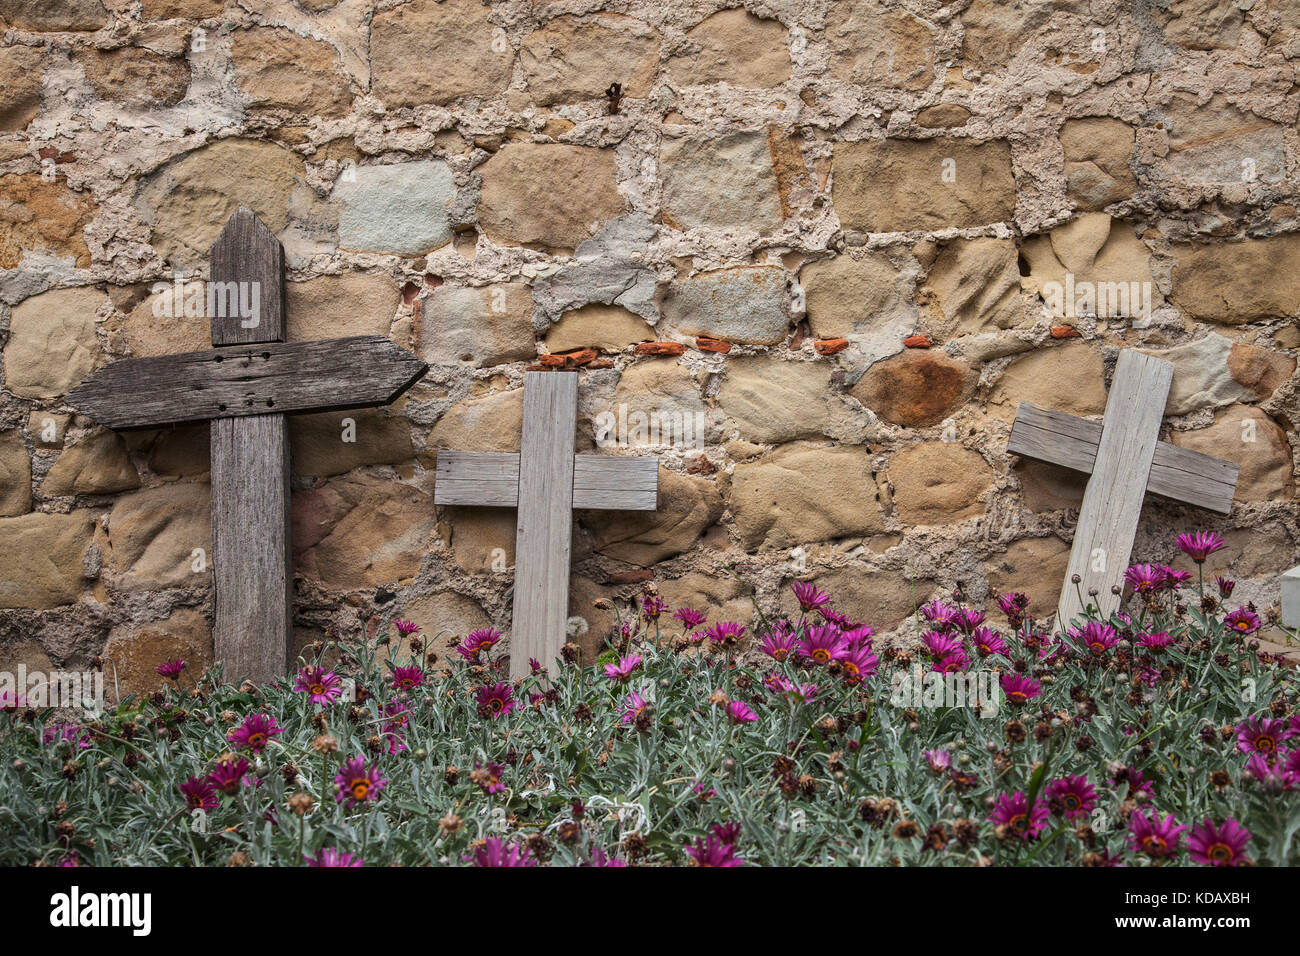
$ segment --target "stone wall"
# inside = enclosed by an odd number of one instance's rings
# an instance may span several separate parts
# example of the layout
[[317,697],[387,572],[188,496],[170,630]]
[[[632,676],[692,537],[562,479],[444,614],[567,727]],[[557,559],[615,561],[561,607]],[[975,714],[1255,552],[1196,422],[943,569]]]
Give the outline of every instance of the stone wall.
[[[735,617],[776,610],[792,577],[815,579],[884,633],[901,626],[917,603],[959,583],[979,602],[993,590],[1028,590],[1040,613],[1053,607],[1082,493],[1079,477],[1004,453],[1019,400],[1096,416],[1119,348],[1145,348],[1177,364],[1163,438],[1241,463],[1237,506],[1227,519],[1150,499],[1139,530],[1136,558],[1172,561],[1176,531],[1211,527],[1230,543],[1209,565],[1241,579],[1237,595],[1264,608],[1278,602],[1277,573],[1297,562],[1296,462],[1300,183],[1300,6],[1294,0],[972,1],[759,0],[726,10],[715,0],[337,0],[0,0],[0,316],[4,363],[0,413],[0,659],[36,666],[80,664],[106,653],[125,687],[147,687],[163,654],[211,660],[207,455],[205,428],[114,434],[71,412],[60,397],[95,368],[117,359],[207,348],[207,322],[171,301],[202,287],[207,246],[238,203],[252,207],[286,246],[292,339],[381,332],[432,364],[428,376],[390,409],[298,417],[293,426],[297,641],[406,616],[433,632],[508,625],[513,513],[432,505],[438,449],[516,450],[524,369],[545,364],[580,368],[579,446],[594,447],[599,413],[618,408],[703,423],[698,442],[610,450],[662,458],[659,513],[578,515],[571,610],[589,647],[610,627],[604,598],[627,597],[651,581],[667,599]],[[1100,305],[1077,294],[1090,286],[1134,293]]]

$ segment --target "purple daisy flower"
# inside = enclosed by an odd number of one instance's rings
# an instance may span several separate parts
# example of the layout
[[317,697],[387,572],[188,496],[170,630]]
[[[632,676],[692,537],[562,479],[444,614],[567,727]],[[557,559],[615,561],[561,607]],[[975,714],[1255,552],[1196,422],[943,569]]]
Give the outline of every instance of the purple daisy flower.
[[957,608],[939,601],[933,601],[919,608],[921,615],[939,629],[946,629],[955,625],[959,614]]
[[689,630],[698,627],[706,622],[707,616],[705,613],[689,608],[684,607],[674,611],[673,618],[682,623],[685,629]]
[[366,768],[364,756],[356,756],[346,761],[340,768],[334,779],[337,791],[335,800],[342,802],[346,801],[348,809],[374,800],[387,783],[377,767]]
[[847,683],[851,685],[859,684],[864,680],[874,676],[879,666],[879,660],[872,650],[870,646],[863,646],[846,651],[840,662]]
[[1226,599],[1230,597],[1235,587],[1235,581],[1218,575],[1215,579],[1215,583],[1219,591],[1221,598]]
[[260,713],[256,713],[246,717],[241,724],[227,735],[227,740],[236,746],[245,747],[257,754],[264,751],[272,738],[279,736],[283,732],[272,716]]
[[1154,632],[1138,635],[1137,642],[1140,646],[1149,650],[1163,651],[1175,643],[1176,639],[1172,635],[1167,632]]
[[309,666],[299,671],[293,691],[307,693],[312,704],[325,706],[339,699],[341,695],[341,680],[332,672],[328,672],[319,666]]
[[363,862],[361,858],[349,853],[342,852],[334,848],[323,848],[314,855],[303,855],[303,859],[307,866],[312,867],[363,867]]
[[986,616],[984,611],[968,608],[964,608],[959,611],[954,622],[960,630],[969,633],[983,624]]
[[800,656],[817,664],[827,664],[833,660],[841,660],[848,654],[839,627],[829,624],[808,627],[799,649]]
[[945,674],[962,672],[969,669],[971,664],[970,658],[965,649],[961,648],[933,661],[931,672]]
[[961,639],[955,635],[942,632],[928,631],[922,635],[921,640],[933,658],[941,658],[957,652],[963,650],[964,646]]
[[478,785],[483,792],[489,795],[493,795],[505,792],[506,788],[501,779],[505,772],[505,766],[499,763],[489,762],[485,768],[480,764],[476,762],[474,771],[471,775],[471,780]]
[[185,661],[181,659],[171,659],[159,665],[156,669],[156,673],[165,678],[176,680],[185,668]]
[[612,855],[607,855],[603,849],[596,847],[591,850],[590,859],[588,863],[583,864],[584,866],[601,867],[627,867],[628,863],[624,860]]
[[206,777],[207,782],[211,784],[213,788],[229,796],[236,794],[244,783],[250,782],[247,772],[250,766],[248,760],[242,757],[236,759],[219,761],[216,766]]
[[634,723],[645,709],[652,703],[639,692],[634,691],[624,700],[624,708],[620,722],[624,724]]
[[1149,817],[1142,810],[1135,810],[1130,817],[1130,826],[1129,843],[1135,852],[1142,852],[1154,859],[1172,858],[1177,855],[1182,833],[1189,828],[1177,824],[1172,813],[1162,820],[1157,812],[1153,811]]
[[1079,631],[1072,631],[1071,635],[1082,650],[1094,656],[1100,657],[1119,643],[1119,638],[1115,630],[1111,625],[1096,621],[1089,621]]
[[461,643],[455,646],[456,651],[467,661],[479,661],[482,653],[491,649],[501,638],[500,633],[490,627],[475,630],[467,635]]
[[998,826],[1005,826],[1011,832],[1023,839],[1028,839],[1037,836],[1047,824],[1049,814],[1047,805],[1041,801],[1035,801],[1031,811],[1027,796],[1022,792],[1018,791],[1010,794],[1004,793],[997,796],[990,822]]
[[1061,814],[1067,819],[1075,819],[1089,814],[1097,804],[1097,793],[1084,774],[1057,779],[1048,784],[1044,792],[1053,811]]
[[215,789],[207,779],[191,777],[179,786],[179,790],[186,801],[188,807],[192,810],[210,811],[216,808],[219,802]]
[[736,867],[745,865],[745,861],[737,855],[733,845],[720,839],[715,833],[711,833],[705,838],[697,838],[693,847],[688,845],[685,850],[695,866],[704,867]]
[[830,595],[809,582],[796,581],[791,583],[791,588],[801,608],[805,612],[814,611],[830,602]]
[[1260,628],[1261,624],[1260,618],[1248,608],[1243,606],[1223,617],[1225,626],[1234,631],[1241,634],[1249,634]]
[[418,624],[408,620],[393,620],[393,626],[401,635],[406,636],[418,633],[422,630]]
[[940,749],[924,750],[922,755],[925,759],[931,771],[941,775],[947,772],[951,768],[952,760],[951,754],[948,751]]
[[526,867],[537,866],[536,862],[527,846],[521,843],[508,843],[499,837],[489,837],[468,856],[461,858],[466,861],[472,861],[476,867]]
[[1232,817],[1228,817],[1222,825],[1216,825],[1207,817],[1202,825],[1193,828],[1188,836],[1188,851],[1195,862],[1205,865],[1220,866],[1238,866],[1248,862],[1243,856],[1246,845],[1251,839],[1251,833]]
[[519,705],[514,696],[513,688],[510,684],[503,682],[497,682],[491,685],[482,685],[477,690],[478,712],[480,716],[493,718],[508,715],[517,709]]
[[727,704],[725,710],[730,720],[735,724],[740,724],[756,722],[758,720],[758,716],[750,706],[742,701],[737,701],[733,700]]
[[1179,535],[1177,539],[1177,545],[1187,556],[1197,563],[1203,563],[1209,555],[1224,547],[1224,540],[1218,534],[1198,530],[1194,533],[1184,533]]
[[1003,674],[1000,678],[1001,689],[1008,699],[1014,703],[1021,704],[1040,694],[1042,690],[1041,684],[1028,676],[1013,672]]
[[1277,751],[1283,742],[1295,736],[1295,732],[1286,720],[1267,717],[1252,717],[1237,727],[1237,742],[1239,750],[1245,753],[1259,753],[1267,755]]
[[1267,755],[1257,752],[1251,754],[1243,769],[1243,774],[1248,774],[1271,790],[1286,791],[1300,787],[1300,760],[1296,760],[1293,754],[1288,761],[1288,751],[1278,750],[1275,754]]
[[705,630],[705,634],[712,643],[719,644],[735,644],[740,640],[747,628],[735,622],[725,621],[713,625]]
[[608,678],[618,681],[626,680],[642,663],[641,655],[628,655],[621,658],[617,664],[604,664],[604,672]]
[[998,632],[992,629],[983,627],[975,630],[970,637],[972,646],[978,655],[982,658],[998,655],[1007,656],[1008,652],[1008,646]]
[[1125,571],[1124,578],[1125,582],[1130,585],[1135,593],[1148,593],[1161,589],[1167,581],[1167,570],[1163,565],[1151,564],[1142,564],[1132,566]]
[[393,669],[391,680],[394,687],[400,690],[411,690],[421,686],[425,683],[425,675],[419,667],[411,666],[400,666]]
[[760,651],[777,661],[784,661],[791,652],[797,649],[800,643],[794,633],[784,626],[782,621],[772,628],[763,638],[760,644]]
[[657,596],[646,596],[642,599],[641,606],[641,612],[646,621],[656,620],[663,612],[667,607],[667,603],[661,598]]

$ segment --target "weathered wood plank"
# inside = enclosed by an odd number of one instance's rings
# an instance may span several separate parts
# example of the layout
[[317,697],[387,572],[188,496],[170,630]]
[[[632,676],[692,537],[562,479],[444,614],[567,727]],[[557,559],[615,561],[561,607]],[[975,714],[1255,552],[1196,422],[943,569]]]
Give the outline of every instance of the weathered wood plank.
[[529,658],[536,659],[552,672],[566,636],[571,546],[577,374],[569,372],[526,372],[520,460],[514,596],[512,619],[511,676],[520,678],[530,673]]
[[1008,452],[1049,462],[1089,474],[1092,472],[1102,431],[1102,423],[1089,421],[1026,403],[1020,403],[1007,446]]
[[[1227,515],[1232,508],[1239,466],[1234,463],[1165,442],[1157,442],[1146,491]],[[1007,447],[1008,452],[1050,462],[1091,475],[1103,428],[1103,424],[1021,402]]]
[[110,428],[129,429],[251,415],[339,410],[388,404],[423,376],[428,366],[410,353],[380,335],[327,340],[231,347],[175,355],[123,360],[104,367],[67,394],[68,403]]
[[[658,501],[658,461],[652,458],[603,455],[574,455],[573,507],[579,510],[656,510]],[[519,454],[515,453],[480,453],[443,450],[439,452],[436,470],[435,505],[516,507],[518,499]]]
[[[212,344],[216,346],[256,343],[283,342],[287,336],[284,282],[284,255],[282,245],[250,209],[241,206],[230,218],[209,251],[209,284],[217,301],[227,304],[210,317]],[[257,307],[255,315],[245,318],[235,309],[229,307],[231,293],[236,306],[242,301],[252,304],[254,294]]]
[[277,414],[213,420],[210,426],[214,595],[214,647],[216,659],[226,663],[226,678],[236,681],[247,678],[261,683],[283,675],[287,666],[291,617],[292,585],[289,520],[289,441],[286,416]]
[[597,510],[631,510],[654,511],[658,505],[658,462],[655,458],[603,455],[579,455],[575,457],[573,504],[574,509]]
[[435,473],[435,505],[460,506],[515,507],[518,503],[519,473],[519,453],[468,452],[451,450],[439,450]]
[[[1086,602],[1090,589],[1099,591],[1095,600],[1104,617],[1118,608],[1119,597],[1112,593],[1112,586],[1121,585],[1130,557],[1173,372],[1173,364],[1134,351],[1121,351],[1105,410],[1104,424],[1094,467],[1082,503],[1058,609],[1057,627],[1068,627],[1084,612],[1079,593]],[[1073,573],[1083,578],[1077,590],[1070,582]]]

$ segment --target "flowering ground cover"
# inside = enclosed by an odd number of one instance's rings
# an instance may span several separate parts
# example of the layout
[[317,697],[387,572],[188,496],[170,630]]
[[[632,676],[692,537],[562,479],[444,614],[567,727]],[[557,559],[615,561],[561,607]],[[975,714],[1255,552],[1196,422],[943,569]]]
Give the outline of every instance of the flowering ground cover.
[[[535,663],[530,679],[509,683],[498,633],[486,629],[462,638],[450,660],[431,655],[418,628],[399,620],[367,646],[316,646],[294,677],[263,687],[222,685],[218,671],[195,678],[180,661],[159,661],[170,690],[124,703],[92,722],[69,723],[12,699],[1,701],[0,863],[11,865],[708,865],[1294,865],[1300,858],[1300,726],[1295,675],[1251,645],[1260,621],[1253,608],[1233,605],[1231,581],[1204,582],[1162,565],[1138,565],[1125,575],[1132,593],[1119,614],[1052,635],[1026,615],[1023,594],[996,598],[1009,625],[997,630],[958,593],[920,608],[914,644],[878,647],[868,622],[849,621],[834,610],[835,597],[801,581],[792,585],[784,618],[718,622],[646,594],[627,612],[598,661],[582,662],[571,645],[551,678]],[[1200,534],[1181,536],[1179,545],[1199,564],[1220,542]]]

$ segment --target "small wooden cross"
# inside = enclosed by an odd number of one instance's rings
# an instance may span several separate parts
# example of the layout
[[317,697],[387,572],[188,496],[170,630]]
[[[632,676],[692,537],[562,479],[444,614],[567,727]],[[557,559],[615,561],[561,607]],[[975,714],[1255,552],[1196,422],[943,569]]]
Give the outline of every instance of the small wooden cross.
[[572,523],[574,509],[655,511],[658,504],[658,462],[655,458],[574,454],[578,389],[576,372],[525,372],[521,450],[519,454],[439,451],[436,469],[435,504],[445,505],[514,507],[518,509],[511,647],[511,677],[528,675],[532,657],[552,670],[566,638]]
[[[270,681],[286,672],[291,633],[292,577],[290,548],[290,455],[286,414],[378,406],[390,403],[424,375],[428,365],[384,337],[375,335],[287,344],[282,248],[276,238],[248,208],[234,213],[211,248],[209,288],[223,296],[216,314],[210,315],[213,350],[116,362],[103,368],[67,395],[68,404],[113,429],[132,429],[209,420],[211,443],[212,564],[214,576],[214,651],[231,680]],[[230,305],[255,302],[248,316]]]
[[[1087,602],[1090,588],[1098,591],[1095,602],[1105,618],[1119,607],[1119,596],[1111,590],[1122,585],[1132,550],[1143,499],[1148,492],[1224,514],[1230,513],[1238,474],[1237,464],[1157,440],[1173,372],[1173,364],[1136,351],[1120,352],[1102,424],[1021,402],[1007,447],[1008,452],[1057,464],[1089,474],[1057,611],[1057,627],[1062,630],[1083,614],[1080,592]],[[1077,587],[1071,580],[1075,573],[1083,579]]]

